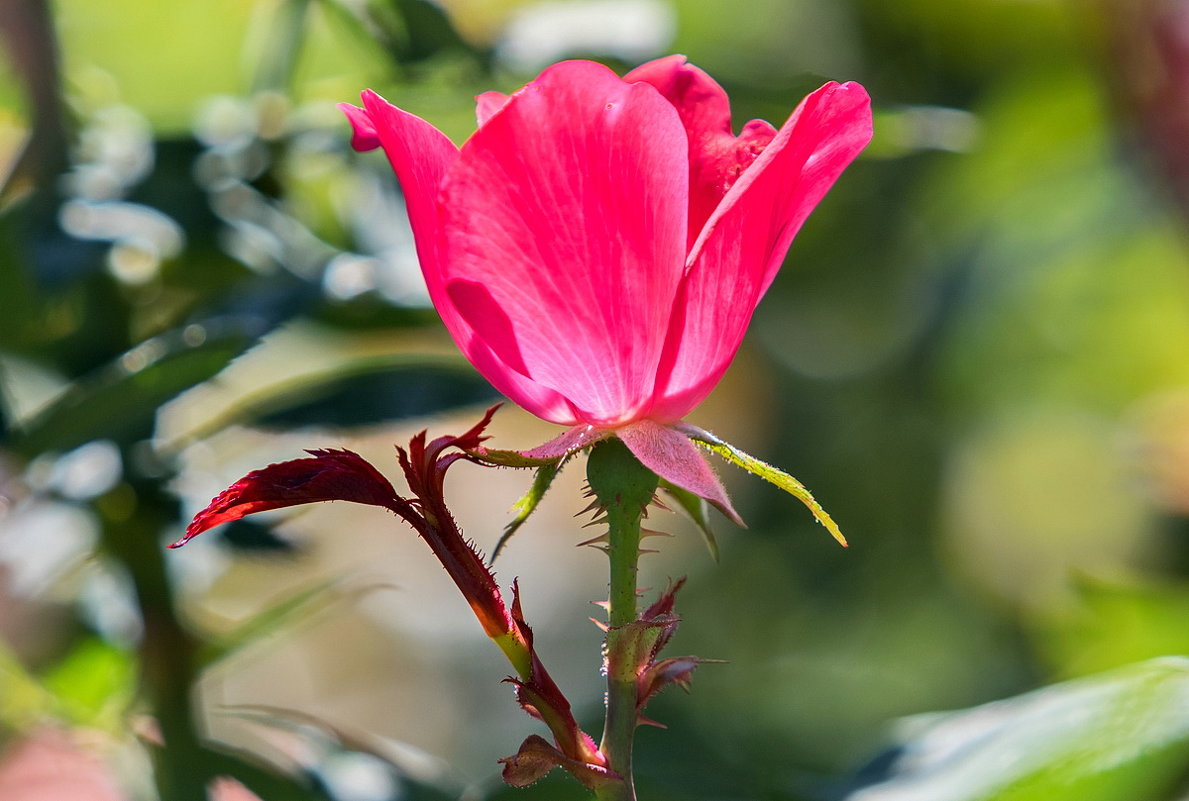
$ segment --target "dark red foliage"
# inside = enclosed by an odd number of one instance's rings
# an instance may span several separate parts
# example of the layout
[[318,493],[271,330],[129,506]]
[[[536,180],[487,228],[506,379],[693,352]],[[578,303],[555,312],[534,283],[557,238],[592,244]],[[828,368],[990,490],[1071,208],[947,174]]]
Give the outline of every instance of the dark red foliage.
[[459,459],[481,462],[473,453],[487,438],[482,434],[498,407],[492,407],[476,425],[460,436],[442,436],[428,442],[424,430],[412,438],[407,449],[397,447],[399,462],[411,492],[411,498],[401,497],[377,469],[353,452],[342,450],[310,450],[311,457],[275,464],[248,474],[214,499],[191,523],[184,536],[170,547],[178,547],[204,531],[256,512],[315,502],[342,500],[387,508],[402,518],[425,540],[466,599],[488,636],[501,643],[517,668],[520,677],[510,680],[516,687],[518,701],[527,713],[547,724],[555,739],[556,747],[539,737],[530,737],[516,756],[505,759],[505,779],[519,786],[532,782],[554,767],[561,766],[592,788],[600,781],[615,778],[594,741],[578,726],[567,699],[545,669],[533,648],[531,630],[522,616],[518,587],[514,584],[512,610],[507,609],[493,574],[470,542],[463,537],[445,502],[443,488],[446,470]]
[[504,765],[502,776],[504,782],[513,787],[526,787],[538,781],[556,767],[561,767],[569,772],[589,789],[593,790],[605,782],[619,779],[619,776],[605,767],[575,760],[567,756],[538,735],[530,735],[523,743],[516,754],[500,760]]
[[527,680],[508,679],[516,688],[517,700],[526,713],[546,723],[554,734],[557,744],[569,759],[581,764],[601,766],[605,764],[605,758],[591,737],[583,731],[575,719],[569,702],[543,666],[533,646],[533,635],[522,614],[518,581],[514,583],[511,615],[517,632],[526,645],[531,656],[531,673]]
[[358,454],[347,450],[310,450],[311,457],[274,464],[248,474],[216,497],[191,522],[182,538],[169,547],[177,548],[204,531],[257,512],[311,503],[339,500],[384,507],[407,519],[415,513],[409,502],[398,495],[388,480]]

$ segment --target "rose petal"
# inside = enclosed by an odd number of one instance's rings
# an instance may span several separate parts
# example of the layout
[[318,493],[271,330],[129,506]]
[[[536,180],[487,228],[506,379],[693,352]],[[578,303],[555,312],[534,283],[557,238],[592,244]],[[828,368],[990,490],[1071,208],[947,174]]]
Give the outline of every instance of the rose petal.
[[869,141],[871,134],[870,101],[863,87],[852,83],[840,85],[831,82],[806,98],[755,162],[733,186],[708,221],[690,255],[690,270],[675,307],[666,354],[658,378],[659,401],[651,416],[664,422],[678,419],[699,403],[719,381],[739,346],[757,304],[772,281],[802,223],[842,172]]
[[[458,158],[458,150],[444,134],[426,121],[389,103],[372,90],[366,90],[362,95],[366,113],[401,186],[422,267],[428,274],[429,266],[437,261],[436,238],[439,222],[436,199],[447,172]],[[348,111],[358,136],[362,127]]]
[[442,192],[442,266],[450,301],[500,361],[528,378],[567,397],[585,422],[611,426],[647,412],[686,243],[687,147],[685,133],[673,108],[649,86],[626,83],[605,67],[590,62],[562,62],[520,91],[468,141]]
[[345,113],[353,129],[351,144],[356,151],[364,152],[372,150],[380,146],[380,141],[370,117],[367,111],[347,103],[338,103],[338,108]]
[[487,91],[476,96],[476,115],[478,124],[481,128],[490,117],[502,108],[508,100],[509,96],[501,92],[495,91]]
[[573,410],[557,392],[538,385],[511,370],[498,359],[457,312],[446,292],[438,262],[437,235],[440,223],[437,198],[446,174],[458,159],[458,150],[447,137],[423,119],[397,108],[370,90],[363,93],[364,111],[348,105],[344,109],[356,130],[356,138],[366,143],[369,135],[375,135],[385,152],[401,186],[415,239],[418,256],[431,298],[445,325],[464,354],[495,388],[518,405],[544,419],[566,425],[578,422]]
[[687,62],[686,56],[678,54],[657,59],[639,66],[625,75],[623,80],[631,82],[646,82],[654,86],[677,110],[684,126],[692,139],[731,133],[729,99],[723,88],[702,70]]
[[730,187],[777,133],[769,123],[758,120],[748,123],[738,138],[733,135],[728,96],[721,86],[702,70],[687,62],[685,56],[675,55],[649,62],[628,73],[624,80],[646,82],[654,86],[677,110],[688,135],[690,175],[689,227],[686,247],[692,247],[703,227]]

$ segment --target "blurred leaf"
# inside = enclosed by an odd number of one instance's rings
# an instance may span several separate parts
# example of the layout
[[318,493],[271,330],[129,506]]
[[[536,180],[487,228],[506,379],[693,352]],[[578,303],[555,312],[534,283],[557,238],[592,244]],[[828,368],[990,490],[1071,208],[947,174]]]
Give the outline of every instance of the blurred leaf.
[[42,412],[20,425],[14,433],[12,447],[28,455],[44,451],[66,451],[100,437],[128,443],[151,436],[157,410],[166,401],[217,374],[233,359],[246,351],[256,341],[244,330],[230,324],[225,330],[211,330],[194,326],[145,341],[97,373],[76,382]]
[[22,209],[7,212],[0,219],[0,297],[4,297],[4,313],[0,315],[0,342],[7,351],[36,339],[39,333],[45,335],[37,323],[39,306],[29,274],[26,270],[25,247],[21,237],[15,232],[27,222],[28,212]]
[[265,52],[259,60],[255,83],[255,91],[283,91],[289,88],[301,51],[306,29],[309,0],[281,0],[274,12],[269,29],[270,38]]
[[[415,784],[416,792],[410,795],[401,794],[401,798],[413,798],[434,801],[458,798],[458,792],[446,794],[424,781],[434,760],[410,744],[346,724],[338,724],[305,712],[260,704],[243,704],[223,708],[224,713],[246,721],[306,740],[308,744],[323,749],[323,757],[330,753],[355,752],[368,755],[386,764],[402,777],[401,784],[405,785],[408,776],[415,775],[422,777],[422,781]],[[327,748],[327,744],[311,736],[311,730],[332,739],[338,748]],[[431,771],[439,774],[443,785],[448,783],[445,770]]]
[[457,365],[440,361],[414,360],[396,356],[355,360],[325,373],[299,377],[257,393],[244,404],[230,412],[224,425],[234,422],[281,429],[305,426],[353,427],[371,425],[436,413],[450,409],[489,402],[498,396],[485,379],[459,360]]
[[[192,136],[157,137],[153,143],[153,167],[151,173],[129,190],[126,200],[155,209],[180,225],[186,233],[186,254],[183,260],[165,266],[170,272],[171,283],[209,282],[212,278],[201,271],[190,272],[184,268],[192,257],[195,247],[206,249],[216,246],[217,231],[224,225],[212,208],[210,190],[196,179],[196,172],[201,170],[203,160],[211,158],[211,150]],[[245,270],[239,265],[241,273]]]
[[293,553],[296,549],[293,543],[277,535],[274,527],[256,520],[244,518],[230,522],[220,527],[216,533],[221,541],[234,551],[273,555],[285,555]]
[[274,632],[300,615],[307,618],[320,608],[324,609],[336,600],[355,599],[372,588],[356,588],[352,591],[340,589],[340,579],[327,579],[300,590],[253,616],[241,625],[216,640],[209,641],[204,648],[203,661],[210,663],[264,636]]
[[[86,0],[63,0],[55,5],[62,51],[70,55],[65,64],[65,84],[84,100],[96,105],[107,99],[101,87],[118,87],[118,100],[143,112],[158,130],[179,131],[189,129],[196,101],[214,94],[232,94],[242,89],[244,45],[257,4],[233,0],[174,0],[168,4],[144,3],[140,0],[107,0],[99,4]],[[97,86],[92,73],[100,69],[108,82]]]
[[431,308],[407,307],[395,305],[375,293],[368,293],[346,302],[325,302],[310,311],[311,318],[322,324],[346,330],[396,329],[422,327],[435,327],[440,325],[438,314]]
[[396,9],[402,18],[406,29],[406,38],[401,49],[394,54],[402,61],[408,62],[422,61],[443,51],[452,49],[463,50],[468,48],[459,36],[442,7],[426,0],[390,0],[391,5]]
[[1040,628],[1037,635],[1038,646],[1060,673],[1068,676],[1089,674],[1164,655],[1189,653],[1189,587],[1173,585],[1147,586],[1118,585],[1083,578],[1077,583],[1078,609]]
[[227,751],[202,750],[201,755],[209,765],[211,772],[232,777],[261,799],[268,801],[335,801],[330,794],[303,777],[280,774],[269,768],[262,767],[257,758],[246,752],[237,750]]
[[348,21],[365,42],[379,44],[394,66],[405,67],[418,64],[446,52],[462,53],[478,55],[459,35],[444,10],[438,4],[421,0],[374,0],[360,4],[333,0],[324,6]]
[[402,780],[402,798],[406,801],[455,801],[458,797],[457,793],[444,791],[425,784],[411,781],[407,777]]
[[956,713],[908,721],[916,733],[900,745],[891,763],[890,778],[846,796],[847,801],[1159,801],[1170,798],[1189,770],[1189,659],[1179,657],[1151,660],[1098,676],[1055,685],[1021,696]]
[[44,193],[17,204],[0,215],[0,348],[27,355],[45,362],[58,362],[68,375],[92,369],[125,347],[127,306],[113,290],[112,281],[101,272],[107,244],[80,240],[67,235],[58,224],[59,198]]
[[123,716],[135,693],[136,667],[131,654],[95,638],[89,638],[82,641],[51,671],[45,676],[44,685],[57,699],[65,715],[76,724],[122,733],[126,725]]
[[660,483],[661,488],[678,504],[680,508],[696,526],[701,534],[712,558],[715,562],[719,562],[719,550],[716,538],[709,522],[709,505],[706,500],[695,494],[662,479]]
[[0,699],[4,699],[0,706],[0,725],[20,731],[43,719],[54,707],[53,697],[25,669],[11,650],[0,640]]
[[106,243],[79,239],[64,232],[59,220],[63,198],[58,194],[46,192],[21,201],[0,215],[0,231],[5,247],[0,256],[5,271],[14,270],[16,275],[5,276],[5,287],[26,291],[34,286],[40,289],[59,289],[102,270],[107,247]]

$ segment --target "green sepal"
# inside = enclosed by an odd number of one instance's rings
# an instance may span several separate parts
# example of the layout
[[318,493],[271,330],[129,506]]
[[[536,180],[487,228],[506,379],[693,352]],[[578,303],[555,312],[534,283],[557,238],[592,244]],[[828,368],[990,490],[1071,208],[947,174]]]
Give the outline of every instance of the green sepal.
[[[531,487],[512,507],[517,513],[514,519],[507,524],[490,557],[489,564],[493,564],[506,544],[535,510],[568,459],[568,456],[557,460],[549,460],[538,467]],[[501,453],[517,453],[514,451],[506,451]]]
[[565,458],[536,458],[527,456],[519,451],[482,448],[478,448],[467,452],[468,456],[479,462],[493,466],[517,468],[545,467],[551,465],[558,468]]
[[836,523],[817,501],[806,487],[794,477],[771,465],[746,453],[709,433],[693,426],[685,425],[680,429],[695,442],[733,464],[771,483],[792,495],[802,502],[816,518],[842,546],[847,547],[847,542]]
[[661,478],[660,486],[670,498],[672,498],[698,529],[702,536],[710,555],[715,562],[719,561],[720,555],[717,541],[709,521],[709,511],[710,505],[706,500],[691,492],[675,485]]

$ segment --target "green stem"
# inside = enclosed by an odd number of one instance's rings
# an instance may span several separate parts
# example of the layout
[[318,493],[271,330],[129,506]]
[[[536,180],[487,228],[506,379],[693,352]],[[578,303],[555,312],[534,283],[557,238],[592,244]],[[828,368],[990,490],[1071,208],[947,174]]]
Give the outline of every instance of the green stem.
[[608,761],[608,766],[623,779],[602,786],[595,792],[598,801],[635,801],[632,765],[632,749],[637,723],[637,667],[630,627],[637,619],[637,581],[642,519],[645,507],[651,501],[657,485],[657,477],[641,465],[618,439],[608,439],[595,446],[588,460],[588,480],[605,514],[608,527],[607,549],[610,569],[608,618],[609,626],[606,645],[608,686],[606,700],[606,718],[600,749]]
[[606,718],[600,749],[607,758],[611,769],[624,778],[623,785],[614,784],[607,787],[610,792],[598,795],[600,799],[631,801],[635,798],[632,768],[632,750],[637,720],[637,686],[634,671],[625,668],[616,657],[622,650],[622,628],[635,620],[637,615],[637,582],[640,529],[640,514],[631,515],[621,506],[608,509],[609,538],[608,551],[610,566],[609,599],[609,628],[607,636],[608,669],[607,674]]
[[217,776],[231,776],[242,782],[260,798],[299,801],[328,801],[329,795],[308,785],[304,779],[277,773],[239,755],[214,751],[204,745],[193,690],[199,674],[201,644],[185,627],[175,606],[175,595],[161,542],[163,533],[177,534],[172,528],[178,513],[176,498],[166,490],[164,480],[129,476],[129,480],[95,501],[102,525],[104,551],[128,569],[144,624],[138,660],[141,691],[161,734],[161,745],[151,749],[157,796],[168,801],[208,801],[207,788]]
[[176,517],[176,500],[169,496],[159,482],[130,480],[96,501],[103,523],[103,540],[106,551],[128,569],[145,626],[139,652],[140,683],[164,742],[154,752],[154,777],[161,797],[176,801],[206,801],[206,785],[214,777],[203,755],[191,695],[197,675],[196,642],[182,624],[175,609],[173,591],[162,553],[160,534]]

